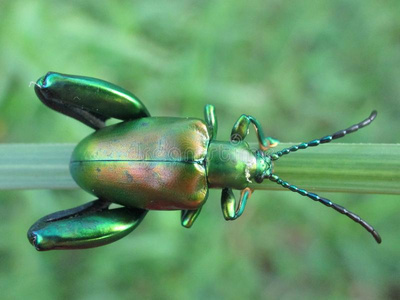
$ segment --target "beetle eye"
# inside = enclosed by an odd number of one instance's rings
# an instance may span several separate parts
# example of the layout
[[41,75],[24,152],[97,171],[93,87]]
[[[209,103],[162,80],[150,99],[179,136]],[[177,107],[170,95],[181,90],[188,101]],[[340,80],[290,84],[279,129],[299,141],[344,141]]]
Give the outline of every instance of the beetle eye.
[[258,183],[262,183],[264,178],[264,176],[262,175],[259,175],[255,176],[255,181]]

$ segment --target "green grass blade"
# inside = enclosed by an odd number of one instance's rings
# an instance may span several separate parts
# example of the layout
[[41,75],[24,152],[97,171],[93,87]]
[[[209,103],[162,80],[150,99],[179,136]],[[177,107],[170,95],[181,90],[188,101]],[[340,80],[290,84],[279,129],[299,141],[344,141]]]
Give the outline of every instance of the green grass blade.
[[0,147],[0,189],[65,189],[78,188],[73,180],[69,172],[69,162],[71,154],[76,144],[2,144]]
[[[334,143],[312,148],[287,155],[275,162],[274,172],[284,180],[310,191],[392,194],[400,194],[400,144],[342,144]],[[68,165],[71,153],[75,145],[71,144],[2,144],[0,148],[0,189],[72,189],[77,187],[69,173]],[[265,180],[261,185],[253,184],[252,188],[267,190],[282,190],[283,188],[272,182]],[[292,145],[285,143],[279,145],[279,149]]]
[[[282,179],[301,188],[311,191],[361,193],[390,194],[400,194],[400,144],[349,144],[333,143],[303,150],[299,150],[295,153],[291,153],[282,157],[274,163],[274,172]],[[282,187],[266,179],[261,185],[261,187],[256,184],[252,185],[255,189],[280,190],[284,190]],[[281,144],[275,149],[279,150],[294,144]]]

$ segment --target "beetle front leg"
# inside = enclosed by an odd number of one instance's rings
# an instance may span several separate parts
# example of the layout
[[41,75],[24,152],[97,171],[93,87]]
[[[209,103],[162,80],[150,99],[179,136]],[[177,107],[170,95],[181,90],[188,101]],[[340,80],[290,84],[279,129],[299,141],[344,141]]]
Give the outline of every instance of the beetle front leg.
[[195,210],[182,210],[181,213],[181,223],[183,227],[190,228],[193,224],[194,222],[197,218],[201,211],[201,206],[199,209]]
[[213,105],[207,104],[205,107],[204,111],[205,121],[207,125],[208,132],[210,136],[210,140],[216,139],[217,134],[218,126],[217,120],[215,112],[215,108]]
[[271,137],[265,137],[262,128],[260,124],[254,117],[248,115],[242,114],[236,122],[233,127],[231,134],[231,141],[243,141],[248,134],[249,130],[249,125],[252,123],[254,126],[256,131],[259,144],[261,150],[265,151],[272,147],[278,146],[279,141]]
[[143,103],[133,94],[111,83],[98,79],[87,77],[60,74],[60,73],[49,72],[44,76],[39,79],[35,85],[35,91],[39,99],[47,106],[59,112],[74,118],[95,129],[103,128],[105,120],[112,118],[123,120],[130,120],[145,117],[149,117],[150,115]]
[[225,219],[228,220],[235,220],[241,216],[245,208],[247,201],[250,197],[252,193],[251,189],[247,187],[248,188],[246,188],[242,190],[238,204],[236,203],[236,199],[232,191],[232,189],[228,188],[223,189],[222,193],[221,200],[222,211]]
[[140,223],[146,214],[147,210],[125,207],[113,209],[107,209],[111,203],[100,200],[96,200],[78,207],[58,212],[45,216],[32,225],[28,232],[28,238],[38,251],[61,249],[80,249],[96,247],[111,243],[125,236],[136,228]]

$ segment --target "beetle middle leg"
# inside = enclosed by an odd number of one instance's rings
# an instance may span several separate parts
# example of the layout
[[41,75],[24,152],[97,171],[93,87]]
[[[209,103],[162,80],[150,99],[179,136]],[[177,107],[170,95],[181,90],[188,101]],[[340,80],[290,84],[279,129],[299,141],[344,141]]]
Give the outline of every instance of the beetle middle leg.
[[122,120],[131,120],[151,116],[144,105],[136,96],[120,87],[102,80],[88,77],[68,75],[50,72],[39,79],[35,85],[35,91],[39,99],[47,106],[59,112],[69,116],[97,130],[105,126],[105,121],[110,118],[114,118]]
[[190,228],[193,224],[194,222],[197,218],[201,211],[201,207],[195,210],[182,210],[181,213],[181,223],[183,227]]
[[250,124],[252,123],[254,126],[256,131],[259,144],[261,150],[265,151],[272,147],[278,146],[279,141],[271,137],[265,137],[262,128],[260,124],[254,117],[248,115],[242,114],[239,118],[234,125],[232,129],[231,136],[231,141],[241,141],[245,139],[248,134]]

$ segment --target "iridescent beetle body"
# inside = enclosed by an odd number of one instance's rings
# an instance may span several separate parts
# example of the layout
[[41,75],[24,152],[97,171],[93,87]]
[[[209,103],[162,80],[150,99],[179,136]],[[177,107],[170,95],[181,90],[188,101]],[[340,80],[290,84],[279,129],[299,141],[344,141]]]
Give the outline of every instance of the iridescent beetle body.
[[[285,182],[272,172],[272,162],[291,152],[329,142],[368,125],[377,116],[375,111],[364,121],[331,135],[269,154],[265,151],[277,145],[277,140],[265,136],[258,121],[250,116],[242,115],[234,125],[230,141],[216,141],[217,123],[213,106],[207,105],[205,109],[205,121],[189,118],[151,117],[144,105],[135,96],[119,87],[98,79],[53,73],[49,73],[36,82],[35,90],[41,101],[50,107],[82,122],[97,130],[78,144],[73,153],[70,164],[70,171],[78,185],[99,199],[79,207],[46,216],[35,223],[28,232],[29,241],[39,250],[90,248],[110,243],[124,236],[136,228],[149,210],[182,210],[181,224],[188,228],[192,226],[208,196],[209,187],[222,189],[222,209],[225,219],[234,220],[242,214],[248,199],[253,191],[248,187],[251,182],[261,182],[266,178],[302,195],[331,207],[354,220],[370,232],[379,244],[381,240],[378,234],[371,226],[354,214],[326,199]],[[250,124],[254,125],[258,137],[260,149],[254,152],[244,140],[247,135]],[[107,118],[118,118],[124,122],[109,126],[104,126]],[[231,189],[242,190],[239,202],[235,198]],[[111,203],[121,204],[122,208],[108,209]]]
[[205,124],[201,120],[173,118],[142,118],[137,120],[125,122],[101,129],[89,136],[79,143],[72,155],[70,167],[71,173],[76,182],[85,190],[102,199],[111,199],[116,203],[127,206],[151,210],[197,209],[205,202],[208,191],[205,161],[209,142],[209,138]]

